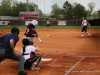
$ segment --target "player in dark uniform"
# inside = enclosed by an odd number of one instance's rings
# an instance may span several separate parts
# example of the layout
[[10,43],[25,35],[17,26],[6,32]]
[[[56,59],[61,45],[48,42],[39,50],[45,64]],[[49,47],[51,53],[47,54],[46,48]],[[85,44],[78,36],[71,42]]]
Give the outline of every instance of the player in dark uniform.
[[46,23],[46,28],[44,29],[46,29],[48,25],[50,28],[51,29],[50,25],[52,24],[49,22],[49,19]]
[[32,22],[28,24],[24,35],[24,39],[29,39],[27,40],[33,41],[33,45],[34,47],[34,42],[33,37],[38,37],[38,35],[35,29],[35,28],[38,24],[39,23],[35,20],[32,21]]
[[1,41],[0,48],[0,62],[4,59],[9,58],[7,59],[12,59],[18,61],[19,61],[19,71],[18,75],[27,75],[26,71],[25,73],[24,70],[24,62],[25,60],[23,56],[18,54],[19,53],[16,53],[14,48],[16,44],[19,40],[18,33],[19,35],[19,29],[17,27],[13,27],[11,30],[11,33],[3,36],[0,38],[0,43]]

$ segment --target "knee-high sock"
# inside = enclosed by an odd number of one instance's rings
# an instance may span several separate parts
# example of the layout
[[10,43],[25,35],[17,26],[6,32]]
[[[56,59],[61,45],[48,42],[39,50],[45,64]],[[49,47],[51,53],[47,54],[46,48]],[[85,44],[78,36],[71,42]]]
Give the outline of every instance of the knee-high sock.
[[90,35],[87,31],[86,33],[90,36]]
[[84,36],[82,31],[82,38]]

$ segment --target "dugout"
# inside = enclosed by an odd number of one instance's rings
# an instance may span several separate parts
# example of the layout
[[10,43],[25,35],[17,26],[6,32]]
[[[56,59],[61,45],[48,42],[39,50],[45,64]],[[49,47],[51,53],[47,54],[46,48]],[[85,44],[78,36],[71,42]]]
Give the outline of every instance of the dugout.
[[100,26],[100,18],[96,19],[88,20],[88,22],[89,22],[91,26]]

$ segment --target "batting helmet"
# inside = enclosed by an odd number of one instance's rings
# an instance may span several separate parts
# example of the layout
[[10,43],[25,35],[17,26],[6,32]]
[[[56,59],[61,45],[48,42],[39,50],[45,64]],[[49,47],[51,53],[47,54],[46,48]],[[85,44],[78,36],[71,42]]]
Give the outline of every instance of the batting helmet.
[[34,28],[36,27],[31,23],[30,22],[29,29]]
[[17,31],[17,36],[19,33],[19,29],[16,27],[14,27],[10,30],[12,31],[10,32],[15,34]]
[[37,20],[33,20],[31,23],[35,26],[39,25],[38,24],[38,21]]
[[23,45],[29,45],[29,40],[27,39],[23,39],[22,42]]

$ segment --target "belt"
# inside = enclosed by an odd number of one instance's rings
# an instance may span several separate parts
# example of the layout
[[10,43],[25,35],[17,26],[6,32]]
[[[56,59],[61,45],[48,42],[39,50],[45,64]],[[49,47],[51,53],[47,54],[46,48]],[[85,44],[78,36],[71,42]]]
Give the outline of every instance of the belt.
[[0,49],[6,49],[10,47],[8,47],[0,47]]
[[22,54],[23,56],[26,55],[30,55],[28,53],[26,54]]
[[0,47],[0,49],[6,49],[4,47]]

